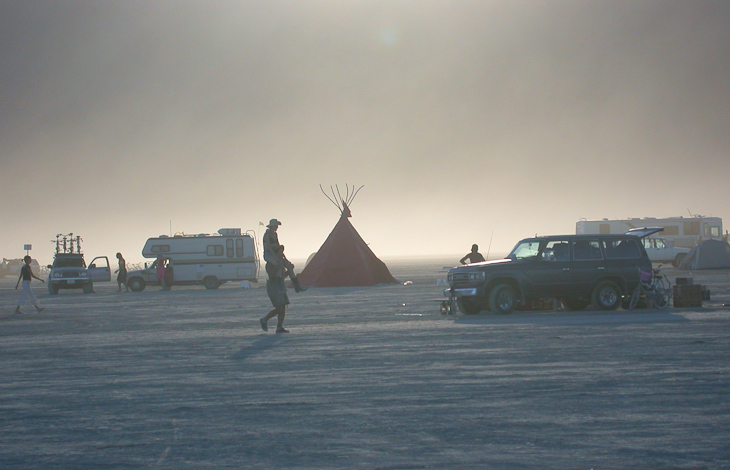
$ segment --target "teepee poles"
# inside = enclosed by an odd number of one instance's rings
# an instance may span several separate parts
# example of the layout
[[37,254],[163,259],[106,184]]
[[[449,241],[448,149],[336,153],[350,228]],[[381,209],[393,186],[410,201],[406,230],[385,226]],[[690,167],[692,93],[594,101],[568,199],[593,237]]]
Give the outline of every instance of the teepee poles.
[[350,185],[346,184],[345,196],[343,199],[338,185],[330,186],[331,197],[327,193],[320,183],[319,187],[323,194],[342,212],[348,207],[350,206],[358,192],[365,186],[363,185],[355,190],[355,186],[350,187]]

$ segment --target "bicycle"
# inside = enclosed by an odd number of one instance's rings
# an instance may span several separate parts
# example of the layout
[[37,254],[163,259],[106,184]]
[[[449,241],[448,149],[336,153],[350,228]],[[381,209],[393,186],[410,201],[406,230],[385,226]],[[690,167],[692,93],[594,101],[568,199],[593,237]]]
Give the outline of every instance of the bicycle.
[[658,309],[664,309],[669,305],[671,294],[671,284],[666,275],[660,274],[660,264],[657,268],[653,268],[651,272],[646,272],[638,268],[640,281],[639,284],[633,292],[629,304],[629,310],[636,308],[640,303],[646,306],[652,306]]

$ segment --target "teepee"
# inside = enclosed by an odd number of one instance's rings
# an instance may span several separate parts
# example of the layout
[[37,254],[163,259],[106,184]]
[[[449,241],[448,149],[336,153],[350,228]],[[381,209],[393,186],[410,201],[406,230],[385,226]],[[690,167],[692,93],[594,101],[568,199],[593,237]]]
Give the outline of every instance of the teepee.
[[301,285],[307,287],[327,287],[370,286],[387,283],[397,283],[384,263],[377,257],[363,240],[348,219],[351,218],[350,205],[362,186],[356,190],[346,185],[346,196],[342,199],[338,187],[335,194],[335,189],[331,188],[332,198],[320,187],[325,196],[340,210],[341,217],[334,228],[318,251],[314,254],[298,277]]

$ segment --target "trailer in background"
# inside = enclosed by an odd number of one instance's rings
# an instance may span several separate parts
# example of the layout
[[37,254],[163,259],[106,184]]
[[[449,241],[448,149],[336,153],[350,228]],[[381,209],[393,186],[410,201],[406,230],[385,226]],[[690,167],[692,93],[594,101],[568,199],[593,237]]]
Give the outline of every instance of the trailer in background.
[[661,233],[662,237],[668,240],[676,247],[692,248],[702,240],[711,239],[721,239],[723,236],[722,219],[718,217],[707,217],[697,216],[695,217],[644,218],[637,218],[613,220],[606,219],[589,221],[584,219],[579,220],[576,224],[576,234],[622,234],[633,228],[650,227],[660,227],[664,229]]
[[[177,234],[173,237],[163,236],[148,239],[141,253],[146,258],[157,258],[160,254],[173,268],[173,285],[201,285],[209,289],[215,289],[225,282],[234,281],[245,281],[258,282],[259,259],[254,238],[251,232],[242,233],[240,228],[219,229],[217,234],[203,234],[193,235]],[[141,270],[131,271],[127,273],[127,286],[134,291],[141,291],[148,285],[157,285],[156,259],[152,265]]]

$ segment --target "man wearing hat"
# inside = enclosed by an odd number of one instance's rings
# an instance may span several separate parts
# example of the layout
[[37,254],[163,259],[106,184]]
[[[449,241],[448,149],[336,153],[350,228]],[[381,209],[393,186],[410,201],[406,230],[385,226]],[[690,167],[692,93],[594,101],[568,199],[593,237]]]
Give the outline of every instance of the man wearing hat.
[[289,331],[284,328],[283,324],[285,316],[285,309],[289,302],[284,281],[284,276],[285,272],[284,265],[283,247],[279,244],[277,229],[282,223],[276,219],[270,219],[267,229],[263,237],[264,260],[266,261],[267,283],[267,293],[271,301],[274,308],[265,316],[260,319],[260,324],[263,331],[268,331],[268,321],[275,316],[277,317],[277,326],[276,333],[288,333]]

